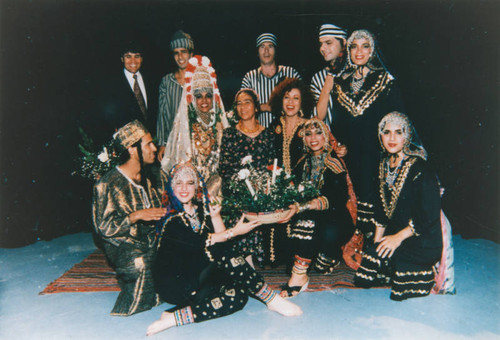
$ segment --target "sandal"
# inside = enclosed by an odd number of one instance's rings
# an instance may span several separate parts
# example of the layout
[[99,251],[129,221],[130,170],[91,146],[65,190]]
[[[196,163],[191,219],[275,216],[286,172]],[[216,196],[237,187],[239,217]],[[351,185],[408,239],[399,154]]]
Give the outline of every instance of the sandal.
[[[299,294],[307,289],[310,281],[308,278],[308,281],[302,286],[295,286],[289,287],[288,283],[282,286],[281,289],[280,296],[284,298],[289,298],[297,296]],[[283,296],[282,292],[286,292],[286,296]]]

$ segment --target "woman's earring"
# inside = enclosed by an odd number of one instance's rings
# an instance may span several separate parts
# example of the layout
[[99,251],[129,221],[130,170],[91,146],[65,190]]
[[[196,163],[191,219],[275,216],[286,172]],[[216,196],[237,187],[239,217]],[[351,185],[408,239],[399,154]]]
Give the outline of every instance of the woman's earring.
[[299,115],[300,117],[304,117],[304,115],[302,109],[299,110]]

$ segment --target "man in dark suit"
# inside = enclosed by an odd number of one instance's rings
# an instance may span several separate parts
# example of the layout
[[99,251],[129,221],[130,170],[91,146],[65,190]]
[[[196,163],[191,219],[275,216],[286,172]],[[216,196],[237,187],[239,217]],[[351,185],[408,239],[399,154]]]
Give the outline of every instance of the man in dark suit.
[[145,77],[140,71],[143,61],[142,48],[130,44],[122,50],[121,58],[124,68],[114,79],[106,83],[106,87],[101,95],[105,95],[102,111],[104,115],[105,125],[105,129],[112,133],[131,121],[138,120],[142,122],[150,131],[156,131],[156,115],[158,104],[158,85],[156,81],[150,77]]

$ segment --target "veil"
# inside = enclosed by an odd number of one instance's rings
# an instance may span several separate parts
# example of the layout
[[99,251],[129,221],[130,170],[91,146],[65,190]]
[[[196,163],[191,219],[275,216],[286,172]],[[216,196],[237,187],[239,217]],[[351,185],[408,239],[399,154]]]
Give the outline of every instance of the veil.
[[[167,174],[176,164],[186,162],[193,159],[195,152],[191,136],[191,130],[189,112],[194,108],[193,99],[193,80],[198,72],[208,72],[210,79],[210,84],[213,90],[214,99],[212,109],[215,115],[220,115],[220,120],[223,129],[229,126],[217,84],[215,71],[212,66],[208,58],[197,55],[190,59],[186,70],[185,79],[186,82],[183,91],[179,107],[175,116],[172,129],[168,138],[163,159],[161,162],[162,168]],[[220,148],[220,143],[222,136],[222,131],[217,132],[218,147]],[[218,164],[218,151],[214,166],[217,168]]]

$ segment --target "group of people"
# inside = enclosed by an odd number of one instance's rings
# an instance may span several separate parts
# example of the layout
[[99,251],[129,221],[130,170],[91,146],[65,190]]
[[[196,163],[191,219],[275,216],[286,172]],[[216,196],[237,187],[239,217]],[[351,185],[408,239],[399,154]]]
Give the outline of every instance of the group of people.
[[[301,315],[301,308],[287,300],[307,289],[310,270],[328,275],[343,261],[342,249],[357,229],[365,238],[363,254],[353,282],[359,287],[392,286],[391,299],[398,300],[429,295],[435,284],[435,264],[443,258],[443,220],[440,205],[440,187],[437,177],[427,164],[427,154],[409,118],[402,112],[402,101],[393,76],[388,72],[379,56],[374,36],[366,30],[356,30],[348,37],[346,31],[334,24],[323,24],[319,31],[320,52],[326,61],[326,67],[314,75],[310,86],[305,84],[294,68],[275,64],[277,37],[270,33],[261,34],[256,41],[260,67],[245,74],[231,110],[225,111],[212,62],[206,57],[193,54],[194,44],[190,35],[181,31],[174,34],[170,45],[178,70],[163,77],[159,90],[159,105],[156,130],[151,119],[152,102],[146,100],[144,82],[138,72],[143,59],[138,51],[126,51],[123,56],[124,70],[137,113],[120,116],[119,110],[107,111],[107,117],[112,117],[118,167],[103,175],[94,188],[93,216],[96,232],[109,262],[116,271],[121,290],[113,310],[112,315],[129,315],[149,309],[163,301],[175,305],[148,328],[147,334],[151,335],[171,327],[227,315],[243,308],[250,295],[264,302],[268,308],[286,316]],[[252,156],[252,167],[264,171],[276,160],[277,165],[294,178],[297,185],[304,181],[312,182],[320,193],[311,200],[290,205],[288,214],[276,224],[259,228],[260,221],[247,222],[243,213],[239,219],[222,217],[220,208],[232,193],[230,183],[241,168],[242,159]],[[289,281],[278,294],[270,289],[255,266],[288,264],[291,271]],[[157,146],[153,143],[150,131],[156,132]]]

